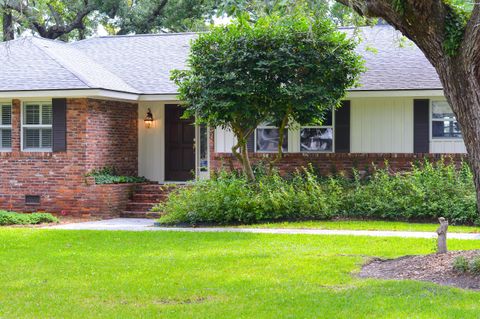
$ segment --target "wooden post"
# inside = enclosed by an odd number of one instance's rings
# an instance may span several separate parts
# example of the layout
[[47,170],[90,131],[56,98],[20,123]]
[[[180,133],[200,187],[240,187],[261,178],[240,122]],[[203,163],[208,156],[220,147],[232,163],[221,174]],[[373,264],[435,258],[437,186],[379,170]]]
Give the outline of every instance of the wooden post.
[[437,232],[438,236],[437,243],[437,252],[438,254],[442,254],[447,252],[447,238],[448,222],[449,221],[442,217],[439,218],[440,225],[436,232]]

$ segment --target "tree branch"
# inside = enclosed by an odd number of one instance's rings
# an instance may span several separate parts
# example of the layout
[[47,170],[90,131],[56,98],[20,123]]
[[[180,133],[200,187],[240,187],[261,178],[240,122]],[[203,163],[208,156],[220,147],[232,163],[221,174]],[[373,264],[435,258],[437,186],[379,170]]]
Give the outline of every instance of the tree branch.
[[444,31],[446,13],[447,11],[445,3],[441,0],[403,0],[401,8],[394,6],[393,1],[389,0],[335,0],[338,2],[350,7],[359,14],[366,17],[378,17],[383,19],[388,22],[408,38],[417,44],[434,66],[442,63],[445,56],[443,53]]
[[41,37],[52,39],[56,39],[77,29],[84,29],[83,19],[96,9],[95,5],[87,0],[84,3],[84,7],[77,12],[75,17],[71,22],[67,23],[64,22],[60,14],[49,4],[49,8],[55,20],[55,25],[47,26],[45,22],[39,22],[43,20],[36,11],[32,10],[28,5],[24,5],[22,1],[9,1],[4,4],[4,8],[16,11],[24,17],[30,28],[37,31]]
[[480,61],[480,45],[479,47],[480,41],[480,2],[476,0],[474,6],[471,16],[466,26],[464,38],[462,44],[462,53],[467,56],[474,57]]

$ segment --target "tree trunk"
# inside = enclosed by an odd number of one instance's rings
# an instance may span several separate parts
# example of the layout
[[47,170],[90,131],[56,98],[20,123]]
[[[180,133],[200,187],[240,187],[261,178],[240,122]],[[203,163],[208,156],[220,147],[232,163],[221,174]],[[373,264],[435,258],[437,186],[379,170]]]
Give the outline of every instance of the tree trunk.
[[[463,139],[468,153],[468,161],[473,173],[476,190],[477,208],[480,214],[480,72],[480,59],[466,59],[462,57],[457,57],[454,62],[452,59],[446,63],[436,67],[441,79],[444,88],[444,92],[447,99],[452,108],[457,120],[461,127]],[[470,45],[479,45],[473,43]]]
[[[243,171],[245,175],[250,182],[255,181],[255,177],[249,158],[248,152],[247,141],[249,134],[252,134],[253,130],[244,134],[241,129],[232,128],[232,132],[233,131],[237,139],[237,144],[232,147],[232,152],[236,159],[241,163]],[[240,153],[237,151],[240,150]]]
[[4,12],[3,15],[3,25],[2,23],[3,31],[3,41],[7,41],[14,40],[15,34],[13,16],[11,12]]
[[449,223],[447,222],[449,221],[442,217],[439,218],[440,225],[436,231],[438,235],[437,244],[437,252],[438,254],[442,254],[447,253],[447,232]]
[[255,177],[251,164],[249,157],[248,152],[247,144],[245,142],[241,147],[241,151],[243,159],[243,168],[246,175],[249,181],[255,181]]

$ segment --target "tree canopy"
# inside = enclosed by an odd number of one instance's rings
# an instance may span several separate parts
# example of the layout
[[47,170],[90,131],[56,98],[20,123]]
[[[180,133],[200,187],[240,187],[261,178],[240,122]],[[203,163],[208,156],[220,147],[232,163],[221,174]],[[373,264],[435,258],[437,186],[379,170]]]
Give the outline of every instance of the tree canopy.
[[216,0],[80,0],[0,0],[0,16],[3,40],[10,40],[27,29],[43,37],[53,39],[60,38],[64,40],[75,39],[81,39],[93,34],[97,31],[99,26],[103,26],[110,34],[121,34],[184,31],[195,31],[206,30],[208,22],[215,13]]
[[[245,172],[250,179],[254,178],[250,166],[246,147],[247,139],[261,123],[268,122],[280,127],[280,136],[285,127],[293,123],[308,124],[315,120],[321,120],[325,113],[338,105],[348,89],[356,84],[356,80],[363,69],[360,58],[354,51],[356,43],[347,37],[344,33],[338,32],[330,21],[323,19],[313,19],[300,15],[294,15],[283,19],[276,16],[261,17],[252,24],[246,18],[240,19],[230,25],[213,28],[209,33],[203,34],[193,43],[188,61],[189,70],[178,70],[173,72],[173,79],[179,87],[179,99],[183,101],[186,108],[186,116],[196,115],[199,123],[204,123],[212,127],[221,127],[232,130],[236,137],[237,142],[232,151],[242,164]],[[280,155],[282,142],[278,145]]]

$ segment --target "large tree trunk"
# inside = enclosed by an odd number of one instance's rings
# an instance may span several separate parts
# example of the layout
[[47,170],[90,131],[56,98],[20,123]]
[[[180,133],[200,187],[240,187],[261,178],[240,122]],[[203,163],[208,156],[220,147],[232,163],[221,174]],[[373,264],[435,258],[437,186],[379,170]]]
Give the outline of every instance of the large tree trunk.
[[3,31],[3,41],[7,41],[14,40],[15,35],[14,24],[13,16],[11,12],[4,12],[3,15],[3,25],[2,23]]
[[[480,209],[480,111],[480,85],[478,71],[480,68],[480,59],[476,59],[477,62],[461,57],[456,58],[456,59],[436,67],[442,81],[445,95],[452,108],[461,127],[463,138],[469,157],[469,164],[472,170],[474,177],[474,181],[477,192],[477,205]],[[472,45],[478,45],[473,42]]]

